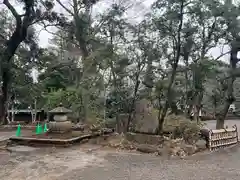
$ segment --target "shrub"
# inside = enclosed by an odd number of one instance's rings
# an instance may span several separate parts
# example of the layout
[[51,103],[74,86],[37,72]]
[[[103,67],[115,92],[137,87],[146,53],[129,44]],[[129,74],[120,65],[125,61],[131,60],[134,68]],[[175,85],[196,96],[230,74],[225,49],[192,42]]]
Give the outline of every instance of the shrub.
[[167,131],[171,134],[171,138],[175,138],[174,139],[178,138],[182,138],[184,139],[186,143],[193,144],[200,138],[200,131],[203,125],[200,121],[200,123],[194,122],[196,121],[191,121],[185,117],[183,116],[169,115],[165,120],[164,129],[165,133]]

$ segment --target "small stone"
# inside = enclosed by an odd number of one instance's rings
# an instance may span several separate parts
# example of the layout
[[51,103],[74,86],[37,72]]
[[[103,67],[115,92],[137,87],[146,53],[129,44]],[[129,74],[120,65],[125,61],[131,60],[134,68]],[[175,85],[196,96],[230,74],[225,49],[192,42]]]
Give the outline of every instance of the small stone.
[[178,156],[182,158],[186,156],[187,155],[185,151],[182,149],[180,149],[177,153]]

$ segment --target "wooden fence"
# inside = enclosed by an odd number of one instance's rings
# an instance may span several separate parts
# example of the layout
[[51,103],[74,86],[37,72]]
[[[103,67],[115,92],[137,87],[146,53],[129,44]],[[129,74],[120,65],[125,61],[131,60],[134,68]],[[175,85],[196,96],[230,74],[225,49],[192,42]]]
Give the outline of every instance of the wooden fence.
[[222,129],[216,130],[210,130],[209,133],[209,137],[208,146],[211,152],[212,151],[222,148],[230,146],[238,143],[238,133],[237,126],[235,125],[231,128]]

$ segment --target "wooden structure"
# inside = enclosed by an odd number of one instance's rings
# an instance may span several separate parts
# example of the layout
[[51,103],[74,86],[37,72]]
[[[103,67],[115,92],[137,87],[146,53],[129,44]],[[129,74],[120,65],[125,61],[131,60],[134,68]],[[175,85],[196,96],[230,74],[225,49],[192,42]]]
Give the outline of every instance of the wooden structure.
[[46,115],[44,111],[42,110],[37,110],[35,113],[35,110],[23,109],[13,109],[15,110],[11,109],[13,110],[8,110],[8,117],[9,123],[16,121],[19,122],[29,123],[34,121],[34,116],[36,116],[36,120],[39,121],[43,121],[45,119]]
[[237,126],[235,125],[231,128],[222,129],[216,130],[210,130],[209,133],[208,146],[211,152],[212,151],[222,148],[237,144],[238,142],[238,135]]
[[99,136],[106,135],[113,133],[114,131],[110,129],[102,129],[100,131],[83,135],[66,139],[54,139],[42,138],[34,137],[36,138],[30,137],[11,137],[10,140],[11,141],[18,144],[23,145],[41,146],[45,145],[44,146],[50,145],[51,147],[52,145],[57,146],[62,146],[67,147],[69,146],[87,139],[95,138]]

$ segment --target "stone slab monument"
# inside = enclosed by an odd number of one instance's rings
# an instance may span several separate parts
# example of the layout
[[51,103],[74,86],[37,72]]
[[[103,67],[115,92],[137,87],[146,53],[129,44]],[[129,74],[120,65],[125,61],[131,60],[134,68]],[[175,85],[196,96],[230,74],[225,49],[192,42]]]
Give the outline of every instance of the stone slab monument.
[[157,112],[154,112],[153,106],[152,106],[151,102],[146,99],[142,99],[142,100],[137,101],[135,107],[135,115],[134,115],[132,123],[133,123],[133,128],[136,132],[145,133],[151,133],[149,134],[155,133],[158,127],[158,123]]

